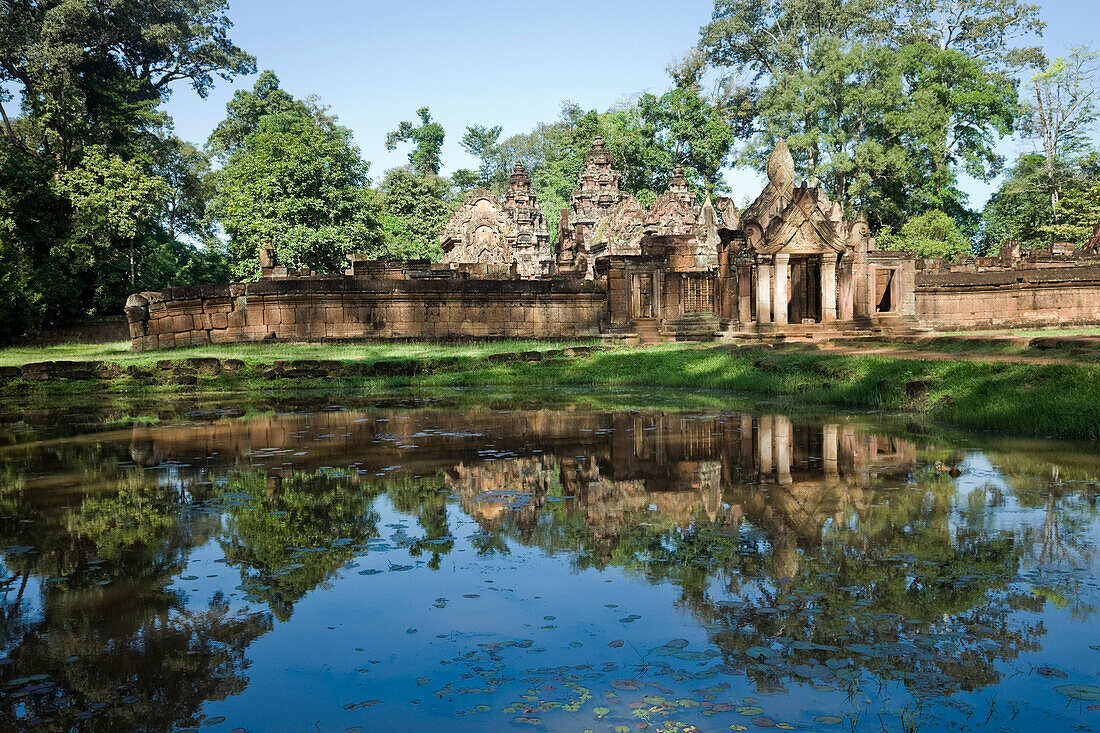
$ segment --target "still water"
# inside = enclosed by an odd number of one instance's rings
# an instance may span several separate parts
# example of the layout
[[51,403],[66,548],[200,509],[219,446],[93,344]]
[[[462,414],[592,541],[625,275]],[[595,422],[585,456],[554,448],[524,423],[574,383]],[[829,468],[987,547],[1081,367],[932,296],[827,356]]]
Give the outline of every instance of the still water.
[[659,731],[798,730],[1090,730],[1100,727],[1099,460],[1095,445],[924,435],[854,415],[796,417],[772,411],[613,409],[528,405],[452,406],[393,401],[332,406],[303,399],[254,411],[184,407],[157,424],[119,424],[108,411],[62,409],[8,415],[0,428],[0,730],[398,731],[411,730]]

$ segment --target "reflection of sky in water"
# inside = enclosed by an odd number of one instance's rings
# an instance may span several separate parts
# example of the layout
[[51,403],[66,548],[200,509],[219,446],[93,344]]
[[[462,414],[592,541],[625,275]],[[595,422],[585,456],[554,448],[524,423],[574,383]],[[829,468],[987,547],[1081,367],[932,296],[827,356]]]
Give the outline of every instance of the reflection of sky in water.
[[1065,446],[1066,468],[1053,472],[1049,444],[1039,459],[1005,441],[964,446],[884,438],[845,419],[807,424],[773,415],[466,411],[320,412],[115,431],[84,441],[17,442],[0,452],[10,480],[0,494],[4,575],[0,723],[22,730],[39,716],[55,727],[233,730],[489,730],[705,730],[797,726],[801,729],[1086,728],[1100,720],[1097,637],[1096,483],[1100,462],[1086,450]]

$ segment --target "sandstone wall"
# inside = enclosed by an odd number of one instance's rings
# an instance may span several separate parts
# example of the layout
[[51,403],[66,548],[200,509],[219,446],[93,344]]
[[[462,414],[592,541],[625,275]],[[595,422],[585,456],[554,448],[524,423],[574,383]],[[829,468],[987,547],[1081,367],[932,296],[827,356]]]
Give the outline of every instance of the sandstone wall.
[[246,284],[193,286],[131,296],[126,307],[133,347],[138,350],[213,343],[232,343],[268,340],[309,341],[366,339],[569,338],[599,335],[601,321],[606,321],[607,299],[604,290],[594,283],[581,280],[530,281],[512,280],[371,280],[349,277],[268,279]]
[[1100,265],[1081,265],[1072,267],[996,270],[976,272],[919,273],[915,279],[916,317],[922,325],[938,329],[1066,325],[1092,323],[1100,323]]
[[27,333],[18,342],[29,345],[52,345],[69,343],[94,344],[122,341],[127,340],[129,332],[126,320],[121,317],[107,317],[46,327],[42,331]]

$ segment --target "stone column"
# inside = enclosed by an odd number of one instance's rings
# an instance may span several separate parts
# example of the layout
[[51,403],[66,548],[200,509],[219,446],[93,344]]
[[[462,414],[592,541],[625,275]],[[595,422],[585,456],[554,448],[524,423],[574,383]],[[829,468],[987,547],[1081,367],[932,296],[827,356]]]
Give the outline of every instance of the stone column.
[[776,416],[774,425],[776,453],[777,477],[780,484],[792,484],[790,450],[792,427],[789,419],[784,416]]
[[762,324],[770,324],[772,321],[771,299],[772,301],[771,272],[772,268],[770,264],[764,264],[762,263],[757,265],[757,323]]
[[775,254],[773,321],[777,324],[783,325],[788,323],[788,288],[789,254]]
[[739,322],[743,326],[751,322],[751,265],[738,265],[737,269],[738,275],[738,298],[737,309]]
[[824,470],[827,475],[834,476],[838,474],[838,426],[835,424],[827,424],[823,426],[823,454]]
[[774,447],[773,443],[772,426],[772,416],[761,416],[759,419],[758,442],[758,448],[759,470],[762,475],[770,475],[772,470],[772,460]]
[[821,276],[822,322],[831,322],[837,319],[837,257],[836,253],[822,254]]

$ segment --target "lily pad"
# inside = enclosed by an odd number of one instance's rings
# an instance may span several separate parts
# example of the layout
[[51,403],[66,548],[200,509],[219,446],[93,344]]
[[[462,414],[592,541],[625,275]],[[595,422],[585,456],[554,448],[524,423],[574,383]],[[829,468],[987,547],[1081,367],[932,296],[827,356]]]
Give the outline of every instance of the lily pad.
[[1059,693],[1072,699],[1093,702],[1100,702],[1100,686],[1079,684],[1072,684],[1070,685],[1061,685],[1054,688]]

